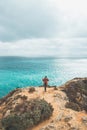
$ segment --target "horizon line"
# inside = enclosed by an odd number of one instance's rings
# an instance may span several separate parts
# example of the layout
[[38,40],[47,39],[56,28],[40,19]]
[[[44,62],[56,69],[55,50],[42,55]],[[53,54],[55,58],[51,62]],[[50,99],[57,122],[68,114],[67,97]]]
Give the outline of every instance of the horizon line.
[[16,58],[14,57],[25,58],[51,58],[64,59],[72,58],[73,59],[80,59],[85,58],[86,60],[87,56],[85,57],[61,57],[49,56],[35,56],[37,57],[33,56],[29,57],[31,56],[0,56],[0,58],[3,57],[12,57]]

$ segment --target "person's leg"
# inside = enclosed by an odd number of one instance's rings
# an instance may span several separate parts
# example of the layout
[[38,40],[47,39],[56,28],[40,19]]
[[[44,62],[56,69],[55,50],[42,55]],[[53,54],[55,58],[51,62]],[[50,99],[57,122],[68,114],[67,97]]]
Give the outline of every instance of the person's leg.
[[44,84],[44,90],[46,93],[46,84]]

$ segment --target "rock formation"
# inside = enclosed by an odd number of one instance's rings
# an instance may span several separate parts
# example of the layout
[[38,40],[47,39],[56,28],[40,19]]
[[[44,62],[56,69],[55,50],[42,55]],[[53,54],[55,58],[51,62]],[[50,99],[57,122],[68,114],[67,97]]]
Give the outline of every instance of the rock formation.
[[[29,88],[30,87],[24,88],[18,88],[11,92],[6,96],[1,99],[0,100],[0,130],[13,130],[17,129],[16,126],[13,128],[12,122],[14,112],[16,116],[14,117],[17,119],[22,116],[26,116],[21,114],[23,113],[31,110],[39,109],[40,108],[42,113],[44,109],[45,114],[48,110],[48,114],[50,118],[46,118],[46,120],[39,121],[39,123],[34,124],[34,127],[25,129],[25,128],[22,130],[86,130],[87,128],[87,78],[75,78],[67,82],[63,85],[55,89],[55,87],[49,87],[47,88],[47,92],[44,92],[44,88],[43,87]],[[4,127],[3,122],[3,121],[5,118],[7,123],[8,121],[10,125],[10,128],[6,127]],[[38,102],[39,101],[43,101],[46,103],[47,107],[40,103],[38,106],[35,103],[36,102]],[[36,119],[36,123],[37,122],[37,118],[38,116],[38,120],[40,116],[36,113],[30,115],[34,117],[35,115],[36,117],[32,119]],[[33,106],[31,105],[30,104],[32,101],[35,101],[34,103]],[[8,117],[11,116],[11,121],[6,117]],[[52,110],[53,111],[53,115],[51,112],[49,115],[50,110]],[[28,123],[25,118],[24,122]],[[19,124],[20,124],[21,121],[18,120]],[[23,125],[23,121],[21,125],[22,127]],[[49,105],[51,109],[48,108]],[[29,123],[31,122],[28,119]],[[41,108],[41,105],[42,106],[44,107]],[[39,100],[37,101],[36,101],[34,100]],[[35,112],[37,112],[36,111],[32,111]],[[27,118],[29,118],[28,115]]]

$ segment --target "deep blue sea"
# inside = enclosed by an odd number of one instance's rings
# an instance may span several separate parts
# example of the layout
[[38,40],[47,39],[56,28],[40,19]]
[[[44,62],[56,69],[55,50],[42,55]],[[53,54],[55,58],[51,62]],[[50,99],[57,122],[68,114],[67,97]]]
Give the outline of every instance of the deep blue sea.
[[57,85],[57,86],[61,85],[67,81],[73,78],[78,77],[87,77],[87,59],[85,58],[80,59],[82,58],[77,59],[71,58],[62,59],[54,58],[33,58],[15,57],[0,57],[0,98],[4,96],[12,90],[18,87],[34,86],[38,86],[42,85],[42,79],[44,76],[48,76],[49,80],[49,85]]

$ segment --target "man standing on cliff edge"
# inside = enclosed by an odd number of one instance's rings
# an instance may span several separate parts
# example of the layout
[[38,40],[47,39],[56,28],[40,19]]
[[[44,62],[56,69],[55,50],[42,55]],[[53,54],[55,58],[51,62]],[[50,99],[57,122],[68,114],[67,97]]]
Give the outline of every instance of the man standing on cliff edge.
[[46,88],[48,85],[49,78],[48,80],[47,76],[46,76],[42,79],[44,87],[44,91],[46,92]]

